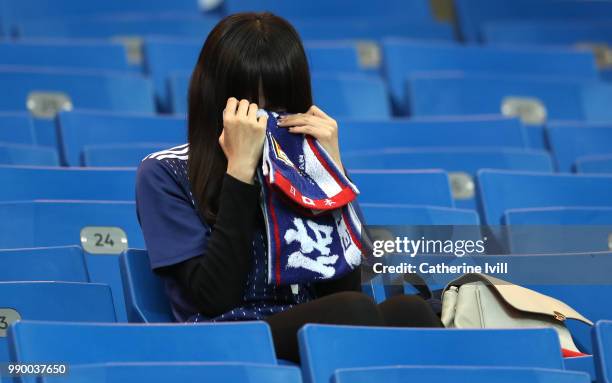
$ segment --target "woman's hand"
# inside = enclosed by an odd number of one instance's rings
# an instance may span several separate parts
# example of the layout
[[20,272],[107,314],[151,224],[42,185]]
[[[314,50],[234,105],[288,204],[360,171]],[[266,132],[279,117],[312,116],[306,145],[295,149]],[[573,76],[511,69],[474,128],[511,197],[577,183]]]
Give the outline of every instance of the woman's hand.
[[337,122],[316,106],[312,105],[306,113],[285,116],[280,118],[279,126],[288,128],[291,133],[307,134],[315,137],[331,157],[339,169],[343,169],[340,154],[338,139],[338,127]]
[[220,145],[227,158],[228,164],[227,173],[238,180],[248,183],[253,184],[254,180],[255,171],[262,154],[268,116],[256,117],[258,108],[257,104],[251,103],[244,99],[240,101],[233,97],[228,99],[223,116],[223,131],[219,138]]

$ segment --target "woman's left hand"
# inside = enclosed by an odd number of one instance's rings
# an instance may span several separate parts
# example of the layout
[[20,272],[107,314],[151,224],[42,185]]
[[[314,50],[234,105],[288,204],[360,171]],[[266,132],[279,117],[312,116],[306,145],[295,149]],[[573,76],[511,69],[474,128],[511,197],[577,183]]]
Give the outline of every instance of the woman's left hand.
[[288,128],[289,132],[299,134],[307,134],[318,140],[318,141],[331,157],[339,169],[343,170],[338,141],[338,127],[337,122],[316,106],[312,105],[306,113],[283,116],[279,120],[278,126]]

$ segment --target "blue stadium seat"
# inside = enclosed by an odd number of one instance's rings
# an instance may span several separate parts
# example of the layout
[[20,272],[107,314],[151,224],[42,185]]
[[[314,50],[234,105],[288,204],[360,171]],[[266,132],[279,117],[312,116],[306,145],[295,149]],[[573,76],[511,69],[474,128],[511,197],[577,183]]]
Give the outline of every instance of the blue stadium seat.
[[31,321],[20,321],[11,326],[8,333],[9,343],[12,350],[13,361],[23,363],[45,360],[59,360],[72,366],[83,364],[118,362],[245,362],[265,364],[277,364],[269,326],[263,322],[219,323],[178,324],[106,324],[66,323]]
[[390,89],[395,104],[400,110],[406,112],[408,96],[404,92],[404,82],[409,75],[418,72],[441,71],[464,71],[468,73],[494,73],[518,75],[548,75],[569,76],[590,79],[597,79],[597,72],[594,57],[590,52],[579,52],[572,50],[560,48],[554,49],[541,49],[513,47],[469,46],[441,42],[437,43],[406,40],[392,38],[383,40],[382,51],[384,59],[384,70],[390,85]]
[[88,274],[82,250],[77,246],[63,246],[61,247],[44,247],[0,250],[0,262],[3,266],[0,270],[0,281],[52,281],[75,282],[89,282]]
[[470,367],[447,367],[396,366],[392,367],[381,367],[342,369],[335,371],[333,378],[333,383],[357,383],[384,382],[389,383],[412,382],[421,382],[440,383],[444,382],[465,383],[583,383],[591,382],[590,377],[584,373],[549,369],[529,368]]
[[451,24],[439,22],[430,22],[422,20],[407,23],[405,20],[384,18],[384,19],[343,18],[331,22],[317,18],[309,19],[297,18],[291,21],[303,40],[378,40],[389,36],[448,41],[455,40],[454,31]]
[[411,76],[406,83],[406,91],[408,95],[410,113],[416,116],[476,114],[493,113],[500,113],[505,99],[509,97],[536,98],[545,106],[547,119],[558,119],[604,121],[612,118],[612,112],[605,102],[612,96],[612,85],[600,82],[580,81],[573,79],[504,76],[437,73]]
[[194,13],[198,11],[198,3],[191,0],[179,0],[171,2],[163,0],[134,0],[127,2],[120,0],[95,0],[85,3],[78,0],[55,0],[51,2],[44,0],[25,0],[21,1],[1,0],[0,5],[2,12],[0,23],[4,25],[6,32],[11,32],[15,25],[27,20],[56,19],[75,17],[84,18],[100,15],[117,15],[123,13],[140,13],[187,12]]
[[595,357],[598,376],[598,381],[602,383],[608,383],[612,382],[612,320],[606,320],[596,323],[593,333],[593,342],[595,346],[595,351],[594,355]]
[[311,78],[314,103],[327,113],[335,118],[342,117],[381,119],[391,117],[391,111],[387,89],[385,82],[377,76],[356,74],[313,74]]
[[542,45],[573,45],[583,43],[612,43],[612,27],[608,22],[596,20],[529,20],[525,21],[513,20],[507,20],[505,21],[496,21],[486,24],[482,27],[483,39],[490,44],[519,44],[523,45],[527,44]]
[[579,173],[612,173],[612,155],[607,156],[587,156],[578,158],[576,162],[576,171]]
[[0,43],[0,65],[9,66],[42,67],[54,67],[80,69],[89,69],[123,71],[129,70],[127,55],[124,46],[118,43],[106,42],[75,42],[63,40],[33,41],[26,41]]
[[146,323],[153,323],[174,322],[174,317],[170,305],[167,298],[162,280],[152,272],[148,257],[147,252],[143,250],[130,250],[121,255],[120,263],[128,316],[129,322]]
[[[9,220],[0,220],[0,231],[6,234],[0,237],[0,248],[15,248],[48,246],[83,245],[87,251],[85,257],[89,273],[90,281],[108,284],[112,289],[119,320],[125,321],[127,317],[118,254],[128,247],[133,248],[145,248],[144,240],[137,220],[135,202],[115,201],[47,201],[9,202],[0,202],[0,217],[14,217]],[[91,232],[88,236],[81,231],[86,228]],[[120,230],[122,234],[117,234],[115,230]],[[82,242],[85,237],[88,243]],[[127,242],[119,245],[123,240]]]
[[164,13],[160,14],[138,13],[140,14],[127,14],[115,16],[100,16],[83,19],[23,21],[16,26],[14,33],[21,38],[59,37],[64,38],[113,38],[118,39],[122,36],[129,36],[141,38],[154,35],[165,36],[183,36],[191,38],[205,38],[220,19],[211,15],[203,16],[191,13],[168,14]]
[[479,219],[478,214],[473,210],[431,206],[417,206],[390,204],[378,204],[364,203],[359,205],[363,213],[366,225],[479,225]]
[[[389,118],[391,114],[389,102],[385,83],[376,75],[345,73],[336,74],[321,73],[311,75],[314,103],[334,118],[349,117],[353,118],[382,119]],[[169,97],[173,112],[177,114],[185,114],[187,110],[187,95],[189,75],[179,73],[170,76],[169,87]]]
[[488,22],[507,19],[515,19],[526,20],[559,19],[564,20],[581,19],[590,21],[596,19],[603,20],[612,18],[612,4],[606,1],[592,0],[568,0],[564,1],[548,0],[535,2],[531,0],[456,0],[454,4],[462,37],[467,41],[474,42],[482,38],[482,27]]
[[[168,111],[171,105],[176,106],[176,102],[186,102],[186,91],[189,77],[195,66],[202,46],[202,40],[170,38],[158,38],[145,38],[144,45],[144,56],[146,71],[151,77],[155,85],[158,101],[161,107]],[[305,46],[311,71],[316,72],[362,72],[359,62],[357,47],[354,42],[306,42]],[[176,83],[173,85],[177,87],[172,94],[168,95],[169,78]],[[187,109],[181,105],[180,109],[172,111],[181,113]],[[172,105],[168,97],[179,99]],[[180,81],[181,87],[176,86]]]
[[106,285],[85,283],[63,282],[0,282],[0,295],[2,299],[0,306],[0,315],[1,323],[5,325],[0,327],[0,362],[9,362],[9,353],[7,348],[6,327],[16,320],[37,320],[83,322],[115,322],[116,318],[110,289]]
[[114,363],[83,365],[71,366],[67,376],[44,377],[40,379],[38,383],[119,383],[139,381],[145,381],[149,383],[165,383],[175,381],[199,381],[203,379],[210,383],[240,382],[261,383],[302,383],[300,368],[295,367],[249,363],[236,363],[232,362],[218,363],[188,362],[178,362],[172,363],[162,362],[160,363]]
[[360,192],[359,201],[363,203],[400,204],[437,206],[446,207],[454,207],[447,174],[439,170],[426,170],[422,171],[412,170],[349,170],[348,173],[352,181],[357,185]]
[[35,146],[31,145],[9,144],[4,144],[0,143],[0,164],[5,165],[21,165],[44,166],[59,166],[59,161],[56,150],[48,147]]
[[535,151],[519,149],[446,148],[431,148],[427,149],[400,148],[396,149],[386,149],[343,154],[343,163],[347,168],[358,169],[441,169],[450,172],[452,190],[456,206],[460,208],[472,209],[476,208],[474,179],[478,170],[485,168],[490,169],[553,172],[552,163],[549,155],[543,151]]
[[92,167],[137,167],[146,156],[152,153],[160,151],[179,145],[178,141],[177,143],[163,143],[155,144],[151,143],[131,144],[88,145],[83,148],[82,159],[82,165]]
[[248,11],[269,11],[291,20],[300,18],[323,19],[362,18],[364,17],[364,10],[367,10],[367,18],[398,18],[407,22],[414,20],[428,21],[432,20],[432,13],[429,3],[420,1],[408,0],[390,0],[385,2],[385,7],[373,7],[368,0],[338,0],[331,2],[323,0],[314,0],[307,2],[288,2],[280,0],[227,0],[223,4],[225,12],[229,14]]
[[0,190],[0,201],[19,201],[41,199],[70,200],[101,200],[128,201],[134,199],[135,181],[135,169],[108,169],[86,168],[38,167],[14,166],[0,166],[0,177],[3,181],[3,186]]
[[489,225],[497,225],[501,223],[504,214],[507,210],[519,208],[530,208],[564,206],[569,207],[612,207],[612,201],[609,197],[612,192],[612,176],[578,175],[504,171],[480,170],[477,181],[484,221]]
[[612,207],[550,207],[546,208],[535,208],[513,209],[506,210],[504,214],[504,223],[511,225],[608,225],[612,225]]
[[[130,112],[153,113],[155,109],[152,84],[149,79],[142,76],[130,73],[106,72],[94,72],[90,70],[72,71],[54,68],[23,68],[0,69],[0,88],[4,89],[5,93],[0,99],[0,110],[15,111],[24,111],[31,106],[33,111],[37,111],[39,118],[35,122],[35,126],[38,144],[56,147],[57,143],[55,123],[52,119],[56,110],[89,109]],[[53,94],[56,99],[52,102],[47,101],[49,94]],[[40,100],[35,99],[42,93]],[[61,102],[58,96],[63,96]]]
[[[557,369],[563,369],[563,364],[558,337],[553,329],[493,330],[464,330],[388,328],[318,325],[308,324],[298,332],[298,336],[304,379],[306,383],[328,383],[335,370],[343,368],[389,366],[410,364],[421,366],[473,366],[506,367],[535,367]],[[348,350],[361,350],[364,344],[377,352],[348,352]],[[495,345],[496,352],[490,352],[491,344]]]
[[[69,166],[91,165],[84,160],[88,153],[90,159],[95,159],[96,152],[102,150],[106,145],[119,144],[135,148],[139,154],[148,146],[154,149],[145,154],[155,153],[154,147],[168,144],[164,148],[172,147],[176,143],[186,143],[187,130],[185,118],[164,116],[126,114],[95,112],[61,112],[58,117],[58,128],[61,141],[62,161]],[[138,161],[129,166],[138,166]],[[137,158],[139,162],[144,156]],[[145,143],[155,143],[154,145]]]
[[576,162],[580,157],[595,155],[612,154],[612,123],[595,123],[564,122],[560,123],[552,123],[547,126],[546,131],[549,143],[557,163],[558,170],[564,172],[570,172],[575,170]]
[[518,119],[508,118],[497,116],[466,116],[458,118],[424,118],[404,120],[374,120],[338,119],[339,131],[339,141],[344,153],[355,152],[385,148],[411,147],[422,148],[442,146],[446,147],[515,148],[527,148],[527,142],[524,129]]
[[25,113],[10,113],[0,112],[0,142],[6,143],[25,144],[36,144],[36,137],[33,122],[31,116]]

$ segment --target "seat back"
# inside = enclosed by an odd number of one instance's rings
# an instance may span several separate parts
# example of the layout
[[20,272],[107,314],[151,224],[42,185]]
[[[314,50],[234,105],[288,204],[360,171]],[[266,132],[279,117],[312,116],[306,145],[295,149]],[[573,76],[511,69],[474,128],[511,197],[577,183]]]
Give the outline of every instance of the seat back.
[[338,119],[339,131],[339,140],[345,153],[359,152],[389,148],[409,147],[414,148],[449,147],[506,148],[527,148],[527,142],[524,128],[517,119],[493,116],[467,116],[459,118],[427,118],[400,120],[379,120]]
[[[58,115],[58,127],[61,139],[62,159],[68,166],[80,166],[84,164],[85,149],[105,145],[121,144],[131,147],[148,143],[171,143],[181,143],[186,141],[186,122],[184,118],[176,117],[147,115],[119,114],[82,111],[83,112],[63,112]],[[130,166],[138,166],[137,162]]]
[[4,250],[0,250],[0,262],[3,266],[0,270],[0,281],[52,281],[75,282],[89,282],[88,274],[82,250],[76,246],[65,246],[61,247],[44,247]]
[[[563,365],[558,337],[554,329],[489,330],[418,329],[320,325],[308,324],[299,331],[298,336],[303,373],[305,382],[314,383],[329,382],[335,370],[343,368],[403,365],[409,360],[412,365],[427,366],[465,366],[532,367],[563,369]],[[358,350],[365,344],[375,352],[346,352],[346,350]],[[490,353],[490,347],[494,343],[496,351]],[[419,345],[414,348],[408,345]]]
[[143,380],[150,383],[163,383],[173,381],[197,381],[205,377],[207,382],[214,383],[237,382],[268,383],[301,383],[301,370],[296,367],[261,364],[228,362],[218,363],[188,362],[180,362],[172,363],[163,362],[159,363],[112,363],[71,366],[69,376],[59,377],[42,378],[39,383],[73,383],[77,381],[92,383],[119,383]]
[[593,42],[612,43],[612,27],[606,21],[586,20],[545,20],[540,19],[536,20],[521,21],[511,20],[494,21],[485,24],[482,28],[482,36],[485,41],[492,44],[549,45],[572,45],[580,43]]
[[0,295],[2,299],[0,306],[0,362],[9,362],[9,352],[7,348],[7,328],[17,320],[36,320],[78,322],[116,322],[116,317],[111,292],[108,286],[99,284],[64,282],[0,282]]
[[331,116],[338,117],[345,117],[379,119],[390,118],[391,110],[386,85],[382,79],[374,75],[350,74],[314,74],[311,79],[314,103]]
[[453,207],[453,202],[450,190],[448,176],[445,172],[438,170],[425,170],[421,171],[411,170],[355,170],[347,171],[350,177],[360,191],[359,202],[366,203],[401,204]]
[[579,173],[612,173],[612,155],[609,156],[605,155],[603,156],[588,156],[579,158],[576,162],[576,171]]
[[421,382],[440,383],[444,382],[465,383],[513,383],[517,382],[530,383],[587,383],[591,381],[589,375],[584,373],[548,369],[530,368],[468,367],[432,367],[410,366],[401,366],[397,367],[380,367],[345,369],[337,370],[334,374],[333,383],[363,383],[381,381],[389,383],[412,382]]
[[401,106],[404,101],[404,83],[408,75],[418,72],[443,71],[462,71],[470,73],[482,72],[487,73],[497,73],[509,75],[552,75],[577,77],[594,79],[598,77],[593,55],[588,52],[580,52],[563,48],[537,49],[529,48],[464,45],[442,42],[435,43],[393,38],[383,40],[381,47],[384,59],[384,70],[390,85],[390,89],[395,102]]
[[9,112],[5,113],[0,111],[0,142],[31,145],[36,143],[36,136],[31,116],[27,113]]
[[19,201],[41,199],[72,200],[97,200],[128,201],[134,199],[135,181],[135,169],[106,169],[84,168],[38,167],[12,166],[0,166],[0,179],[4,181],[4,186],[0,191],[0,201]]
[[[107,72],[108,73],[85,71],[70,71],[62,69],[46,69],[16,68],[16,69],[0,69],[0,87],[5,91],[4,96],[0,98],[0,110],[22,111],[26,109],[26,105],[37,105],[32,92],[55,93],[61,93],[65,99],[61,101],[64,110],[79,109],[93,109],[115,111],[153,113],[155,109],[152,86],[149,80],[142,76],[129,73]],[[51,113],[51,111],[43,108],[45,112]],[[64,102],[69,99],[69,103]]]
[[124,71],[129,70],[126,52],[124,46],[118,43],[106,42],[88,42],[88,43],[54,40],[43,42],[8,42],[0,43],[0,65],[13,66],[26,66],[51,67]]
[[533,208],[563,206],[568,207],[612,207],[612,202],[609,197],[612,192],[612,176],[556,174],[505,171],[481,170],[478,174],[477,184],[481,207],[485,221],[489,225],[497,225],[501,223],[504,214],[507,210],[519,208]]
[[180,145],[177,141],[173,143],[151,143],[129,144],[88,145],[84,146],[82,154],[82,162],[83,166],[92,167],[137,167],[144,158],[150,154]]
[[471,209],[476,209],[475,188],[475,183],[474,179],[478,170],[482,168],[495,169],[552,172],[552,163],[549,155],[543,151],[507,149],[455,148],[403,149],[399,148],[348,154],[343,154],[343,163],[347,168],[362,169],[424,169],[431,168],[442,169],[449,172],[453,196],[457,207]]
[[0,164],[5,165],[20,165],[43,166],[59,166],[59,161],[57,151],[51,148],[30,145],[8,144],[0,144]]
[[431,206],[416,206],[389,204],[377,204],[365,203],[359,205],[364,215],[366,224],[371,225],[472,225],[479,225],[479,218],[477,212],[473,210]]
[[20,363],[28,361],[45,360],[59,360],[70,365],[115,362],[184,362],[188,361],[211,362],[247,362],[265,364],[273,364],[277,363],[269,327],[266,323],[260,322],[190,324],[116,324],[62,323],[27,321],[20,321],[10,327],[9,334],[13,360]]
[[577,160],[581,157],[597,155],[612,155],[612,124],[608,123],[591,124],[581,123],[558,123],[548,125],[546,129],[549,144],[556,160],[558,170],[564,172],[570,172],[575,170]]
[[143,250],[130,250],[121,255],[121,270],[127,309],[128,319],[131,322],[149,323],[172,322],[173,318],[172,311],[166,295],[162,280],[154,274],[151,269],[148,257],[147,252]]
[[598,380],[603,383],[608,383],[612,382],[612,321],[607,320],[605,321],[599,321],[595,326],[593,333],[593,341],[595,348],[594,354],[596,365]]

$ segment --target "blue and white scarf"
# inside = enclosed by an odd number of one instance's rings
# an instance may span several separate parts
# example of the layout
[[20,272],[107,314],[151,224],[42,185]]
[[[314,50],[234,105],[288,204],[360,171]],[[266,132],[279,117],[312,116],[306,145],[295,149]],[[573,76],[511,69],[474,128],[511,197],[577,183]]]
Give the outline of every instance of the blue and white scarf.
[[262,201],[268,241],[268,283],[280,285],[291,285],[341,277],[360,265],[362,249],[361,240],[361,223],[351,203],[360,192],[337,167],[320,144],[313,137],[292,133],[277,125],[277,113],[268,113],[268,121],[261,168],[258,175],[263,191]]

